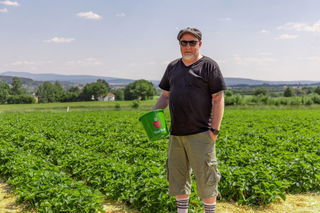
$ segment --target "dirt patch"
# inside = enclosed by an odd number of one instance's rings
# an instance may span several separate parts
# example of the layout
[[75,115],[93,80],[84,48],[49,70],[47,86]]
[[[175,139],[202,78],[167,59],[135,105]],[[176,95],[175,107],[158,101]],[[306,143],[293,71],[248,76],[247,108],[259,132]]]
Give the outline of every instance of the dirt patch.
[[[235,203],[225,202],[217,202],[217,208],[216,212],[219,213],[320,213],[320,194],[312,194],[308,193],[310,194],[287,195],[286,201],[281,201],[270,204],[263,207],[240,206]],[[114,202],[106,202],[104,205],[104,210],[106,210],[106,213],[138,213],[138,211],[128,209],[125,205]]]
[[139,211],[130,209],[125,205],[124,204],[113,201],[106,201],[103,205],[103,209],[104,209],[106,213],[139,213]]
[[281,201],[277,202],[261,207],[256,208],[245,206],[239,206],[235,203],[231,203],[219,202],[217,206],[217,212],[226,213],[320,213],[320,194],[312,194],[308,193],[310,194],[287,195],[286,201]]
[[20,205],[16,204],[16,198],[11,192],[10,194],[10,189],[7,184],[3,183],[4,182],[0,180],[0,213],[19,213],[26,212],[22,206],[23,205]]

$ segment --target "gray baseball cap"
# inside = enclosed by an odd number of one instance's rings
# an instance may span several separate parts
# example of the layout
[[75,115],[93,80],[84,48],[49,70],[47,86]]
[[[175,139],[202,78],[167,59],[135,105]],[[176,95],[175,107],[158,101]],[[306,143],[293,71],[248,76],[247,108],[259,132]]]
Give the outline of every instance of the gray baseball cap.
[[187,28],[180,30],[180,31],[177,36],[177,39],[180,40],[183,35],[187,33],[189,33],[195,36],[199,39],[200,42],[202,38],[202,34],[199,29],[193,28],[187,27]]

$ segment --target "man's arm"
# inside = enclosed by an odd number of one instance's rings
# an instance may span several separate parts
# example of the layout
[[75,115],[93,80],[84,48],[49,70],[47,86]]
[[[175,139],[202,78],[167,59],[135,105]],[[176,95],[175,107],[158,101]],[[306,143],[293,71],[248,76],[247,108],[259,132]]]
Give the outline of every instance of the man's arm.
[[161,109],[163,109],[167,107],[169,102],[169,99],[170,91],[166,91],[164,90],[158,100],[155,106],[152,107],[152,110]]
[[[212,110],[212,115],[213,115],[211,127],[218,130],[220,129],[220,127],[224,112],[224,91],[220,91],[220,92],[213,94],[212,95],[212,105],[213,103]],[[214,135],[210,130],[210,133],[209,133],[214,140],[218,139],[217,138],[217,135]]]

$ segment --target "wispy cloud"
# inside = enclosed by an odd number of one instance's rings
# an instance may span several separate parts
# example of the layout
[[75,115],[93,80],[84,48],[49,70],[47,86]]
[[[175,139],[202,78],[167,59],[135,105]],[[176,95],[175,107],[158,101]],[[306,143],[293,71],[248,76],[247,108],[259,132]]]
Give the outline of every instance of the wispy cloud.
[[275,39],[280,40],[284,40],[295,39],[299,37],[298,35],[283,34],[281,34],[281,35],[275,38]]
[[289,22],[285,24],[278,27],[278,29],[283,30],[292,30],[296,31],[313,32],[320,32],[320,20],[318,21],[310,24],[301,22]]
[[4,0],[6,1],[0,1],[0,5],[1,4],[9,6],[16,6],[14,7],[19,6],[20,6],[20,3],[8,0]]
[[265,63],[276,62],[277,60],[273,58],[269,57],[242,57],[238,55],[236,55],[233,57],[233,61],[237,64],[242,65],[246,65],[254,63]]
[[32,61],[23,60],[25,61],[16,61],[11,64],[11,65],[15,66],[26,65],[33,65],[36,63]]
[[0,13],[7,13],[8,11],[8,9],[6,8],[0,8]]
[[76,14],[77,16],[82,18],[94,20],[98,20],[102,19],[102,16],[99,15],[91,11],[87,12],[81,12]]
[[269,33],[270,31],[263,29],[258,32],[260,33]]
[[49,40],[45,40],[42,42],[49,43],[69,43],[75,41],[75,39],[73,38],[55,37]]
[[68,61],[67,64],[70,65],[93,65],[98,66],[96,65],[101,65],[104,63],[95,58],[86,58],[84,59],[76,60]]
[[223,18],[219,18],[220,21],[229,21],[233,20],[229,17],[225,17]]
[[269,56],[274,55],[270,52],[260,52],[259,55],[264,56]]
[[311,57],[300,58],[302,59],[315,62],[319,62],[320,64],[320,56],[309,56]]
[[10,65],[17,66],[22,66],[37,65],[42,65],[52,63],[52,61],[34,61],[26,60],[22,60],[20,61],[16,61],[10,64]]
[[117,13],[116,16],[119,17],[125,17],[127,15],[123,12],[119,13]]

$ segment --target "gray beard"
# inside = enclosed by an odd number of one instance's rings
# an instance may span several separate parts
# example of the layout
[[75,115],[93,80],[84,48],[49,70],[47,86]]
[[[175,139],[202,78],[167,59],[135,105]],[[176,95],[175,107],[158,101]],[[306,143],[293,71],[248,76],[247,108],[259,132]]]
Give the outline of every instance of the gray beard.
[[186,54],[188,55],[183,55],[182,59],[183,58],[185,60],[189,60],[194,59],[194,55]]

